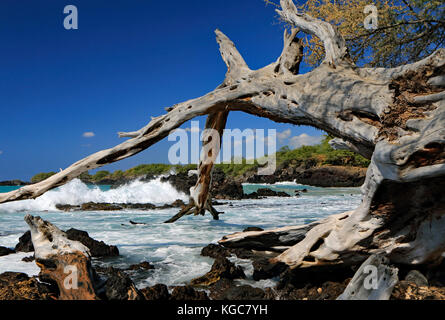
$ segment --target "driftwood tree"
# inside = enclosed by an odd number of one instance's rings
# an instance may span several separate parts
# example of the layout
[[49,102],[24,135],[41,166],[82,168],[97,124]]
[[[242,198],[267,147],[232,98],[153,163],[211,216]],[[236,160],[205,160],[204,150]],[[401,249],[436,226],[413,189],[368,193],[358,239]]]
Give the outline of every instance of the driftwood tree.
[[[0,203],[37,197],[51,189],[64,184],[86,171],[133,156],[159,141],[187,121],[197,116],[208,115],[207,127],[223,132],[228,112],[236,110],[280,122],[317,127],[337,137],[332,143],[337,147],[351,149],[372,160],[365,183],[362,188],[363,200],[359,208],[304,227],[289,228],[299,235],[296,242],[276,258],[293,268],[337,264],[354,264],[375,253],[386,253],[393,262],[408,264],[434,263],[441,260],[445,247],[445,198],[443,194],[445,187],[445,49],[440,49],[429,57],[416,63],[395,68],[358,68],[349,58],[344,39],[333,25],[298,12],[292,0],[281,0],[281,9],[277,10],[282,19],[294,27],[291,33],[285,32],[283,52],[277,61],[259,70],[250,69],[230,39],[217,29],[216,34],[222,56],[228,68],[224,82],[215,90],[201,97],[178,104],[168,109],[168,113],[152,120],[147,126],[135,132],[119,134],[130,139],[113,148],[95,153],[42,182],[0,195]],[[213,161],[200,162],[198,183],[191,191],[190,205],[179,216],[192,213],[203,214],[207,208],[217,220],[219,214],[212,208],[209,194]],[[320,66],[305,74],[299,74],[299,67],[302,57],[302,44],[296,35],[299,31],[321,39],[326,55]],[[281,230],[236,234],[225,238],[222,242],[228,245],[240,245],[254,239],[260,239],[264,234],[290,232]]]

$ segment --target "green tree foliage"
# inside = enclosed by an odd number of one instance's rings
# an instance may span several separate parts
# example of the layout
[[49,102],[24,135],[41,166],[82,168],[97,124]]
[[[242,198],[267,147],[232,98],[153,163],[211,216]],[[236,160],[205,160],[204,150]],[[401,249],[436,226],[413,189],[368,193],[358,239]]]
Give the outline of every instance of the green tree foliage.
[[92,177],[89,173],[88,171],[83,173],[79,176],[79,179],[84,180],[91,180],[92,178]]
[[[367,168],[371,161],[355,153],[344,150],[334,150],[328,143],[333,137],[326,135],[320,144],[312,146],[305,146],[292,150],[287,146],[282,147],[276,154],[277,162],[277,166],[302,166],[306,168],[325,165],[351,166]],[[91,176],[86,172],[79,177],[84,180],[89,180],[93,182],[97,182],[104,179],[111,179],[116,180],[124,178],[136,178],[147,175],[158,176],[172,172],[179,173],[186,173],[191,170],[197,170],[197,164],[181,165],[159,164],[143,164],[125,171],[118,170],[113,173],[106,171],[99,171],[95,174]],[[258,169],[259,165],[257,161],[252,162],[245,159],[239,159],[241,163],[238,164],[233,161],[229,164],[223,163],[214,165],[216,169],[222,170],[227,176],[236,177]],[[56,173],[53,172],[49,173],[41,173],[33,177],[32,183],[41,181]]]
[[329,141],[333,138],[331,136],[325,135],[323,140],[320,144],[313,146],[305,146],[292,150],[288,151],[281,149],[277,154],[277,163],[280,164],[293,162],[294,164],[299,165],[305,164],[306,166],[329,165],[351,166],[360,167],[369,167],[370,161],[362,156],[353,152],[345,150],[335,150],[329,145]]
[[41,173],[37,174],[31,178],[31,182],[33,183],[37,183],[47,179],[48,178],[56,174],[55,172],[49,172],[47,173]]
[[96,182],[104,179],[110,176],[110,172],[108,171],[99,171],[91,177],[94,182]]
[[[359,64],[374,67],[392,67],[417,61],[429,55],[437,49],[444,46],[445,38],[445,2],[440,0],[308,0],[298,8],[304,12],[314,17],[322,19],[336,25],[347,42],[352,59]],[[305,37],[306,43],[308,47],[305,53],[307,63],[311,65],[318,65],[324,56],[324,50],[319,38]],[[364,10],[367,5],[375,5],[378,10],[378,29],[365,30],[364,21],[369,14],[365,14]],[[269,3],[275,2],[265,0]]]

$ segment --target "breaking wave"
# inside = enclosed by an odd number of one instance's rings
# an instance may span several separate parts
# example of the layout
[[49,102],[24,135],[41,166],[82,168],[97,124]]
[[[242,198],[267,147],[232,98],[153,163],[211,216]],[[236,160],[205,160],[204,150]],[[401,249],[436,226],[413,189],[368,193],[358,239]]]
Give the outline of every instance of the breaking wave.
[[183,193],[179,193],[169,182],[161,182],[160,178],[147,182],[136,180],[115,189],[111,189],[105,191],[96,186],[92,187],[85,184],[78,179],[72,181],[65,185],[50,191],[34,200],[25,200],[12,203],[0,204],[0,212],[39,211],[57,211],[56,206],[58,204],[78,205],[89,202],[104,203],[150,203],[158,205],[167,203],[171,203],[178,199],[186,201],[188,197]]

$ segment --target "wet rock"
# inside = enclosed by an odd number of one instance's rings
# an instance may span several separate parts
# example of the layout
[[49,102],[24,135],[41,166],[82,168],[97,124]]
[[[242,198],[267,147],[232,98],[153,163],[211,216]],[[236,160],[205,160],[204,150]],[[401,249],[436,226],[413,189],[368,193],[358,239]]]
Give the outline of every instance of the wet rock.
[[243,232],[256,232],[254,231],[259,232],[264,231],[264,229],[257,227],[249,227],[245,229],[244,228]]
[[143,294],[136,288],[130,277],[121,270],[110,267],[100,272],[105,273],[107,279],[105,283],[105,295],[108,300],[143,300],[144,298]]
[[310,185],[318,187],[360,187],[364,183],[366,175],[366,169],[364,168],[333,166],[326,166],[322,167],[317,167],[298,172],[291,178],[301,184]]
[[81,205],[81,211],[117,211],[122,210],[122,207],[118,205],[114,204],[106,203],[98,203],[88,202],[90,203],[85,203]]
[[[66,232],[68,240],[78,241],[89,248],[92,257],[111,257],[119,255],[119,249],[115,246],[105,244],[103,241],[98,241],[90,237],[87,232],[75,229],[71,229]],[[31,235],[30,231],[26,231],[19,239],[19,243],[16,245],[15,250],[17,252],[34,252],[34,247],[31,239]]]
[[416,270],[413,270],[409,272],[405,278],[406,281],[414,283],[418,286],[420,287],[425,286],[425,287],[429,286],[428,279],[420,272]]
[[234,255],[241,259],[248,259],[252,257],[253,255],[252,251],[247,249],[239,248],[227,248],[223,246],[215,244],[210,244],[205,247],[201,250],[201,255],[204,256],[210,257],[215,259],[219,257],[229,257],[233,255]]
[[28,256],[30,257],[25,257],[21,260],[24,262],[28,262],[26,263],[32,262],[36,259],[35,258],[34,256]]
[[243,188],[241,183],[232,181],[229,181],[218,188],[212,189],[212,193],[216,199],[233,200],[240,200],[244,198],[245,196]]
[[227,279],[222,279],[210,287],[210,297],[215,300],[229,300],[233,301],[246,300],[270,300],[274,299],[274,293],[270,290],[266,291],[262,289],[253,287],[248,285],[244,285],[238,286],[231,280]]
[[23,273],[7,272],[0,275],[0,300],[55,300],[58,294],[57,291],[54,287],[44,283],[39,282],[35,277],[31,278],[27,275]]
[[227,257],[231,256],[231,254],[229,250],[220,245],[214,244],[209,244],[201,250],[201,255],[203,256],[210,257],[215,259],[219,257]]
[[34,251],[34,247],[31,238],[31,233],[30,231],[26,231],[19,239],[19,243],[15,246],[15,251],[18,252],[32,252]]
[[239,266],[237,266],[226,258],[218,257],[213,264],[211,269],[208,273],[203,276],[198,278],[191,281],[191,286],[210,286],[218,281],[223,278],[231,280],[236,279],[243,279],[246,277],[243,269]]
[[153,210],[157,208],[154,204],[148,203],[144,203],[146,204],[116,204],[122,209],[141,210]]
[[181,200],[177,200],[171,204],[167,204],[160,206],[159,206],[155,208],[161,210],[164,209],[177,208],[181,208],[185,207],[185,203]]
[[170,299],[170,295],[167,286],[162,284],[157,284],[157,285],[140,290],[146,300],[152,300],[165,301]]
[[197,177],[196,175],[192,176],[189,177],[187,173],[179,173],[175,175],[171,175],[167,177],[163,177],[161,178],[161,182],[169,182],[177,191],[182,192],[186,194],[190,194],[190,188],[194,186],[195,185],[197,181]]
[[308,284],[302,288],[297,288],[290,286],[278,291],[277,294],[280,300],[336,300],[345,290],[350,280],[351,279],[347,279],[340,282],[332,281],[328,281],[320,285],[316,285]]
[[248,177],[246,182],[250,183],[259,184],[274,184],[279,181],[276,175],[257,175],[255,174]]
[[57,204],[56,207],[59,210],[67,212],[80,211],[118,211],[127,209],[128,210],[146,210],[144,211],[153,210],[159,210],[173,208],[181,208],[185,206],[184,202],[181,200],[177,200],[171,204],[166,204],[161,206],[157,206],[153,204],[149,203],[126,204],[120,203],[97,203],[91,202],[80,205],[75,205]]
[[250,194],[244,196],[245,198],[250,199],[260,199],[266,197],[291,197],[288,193],[284,192],[277,192],[273,190],[265,188],[261,188],[263,189],[258,189],[257,191]]
[[[287,289],[295,289],[312,288],[316,287],[317,289],[321,287],[326,283],[349,283],[350,279],[355,275],[355,271],[348,267],[344,266],[315,266],[310,268],[298,268],[292,269],[288,268],[280,274],[280,278],[277,287],[278,290]],[[340,294],[344,292],[340,292]]]
[[138,264],[132,265],[127,269],[129,270],[151,270],[156,268],[148,262],[145,261]]
[[286,264],[282,263],[271,263],[269,259],[267,258],[258,258],[260,259],[255,259],[252,264],[254,269],[253,278],[256,282],[257,281],[265,279],[270,279],[280,275],[283,271],[284,272],[287,268]]
[[177,200],[170,205],[173,207],[180,208],[185,206],[186,204],[181,200],[179,199]]
[[81,206],[72,205],[64,204],[56,204],[56,209],[60,210],[61,211],[68,212],[75,211],[79,211],[81,210]]
[[394,288],[392,293],[391,300],[445,300],[445,287],[428,287],[424,286],[420,287],[413,282],[405,281],[400,281]]
[[90,237],[87,232],[79,230],[73,228],[66,231],[67,237],[69,240],[78,241],[84,245],[89,248],[92,257],[110,257],[119,256],[119,251],[116,246],[108,245],[101,241],[100,242]]
[[177,286],[179,287],[174,287],[172,293],[170,297],[170,300],[181,301],[192,301],[205,300],[209,300],[209,299],[206,293],[202,291],[198,291],[193,288],[194,287],[188,286]]
[[12,249],[0,246],[0,257],[3,256],[4,256],[11,254],[16,252]]

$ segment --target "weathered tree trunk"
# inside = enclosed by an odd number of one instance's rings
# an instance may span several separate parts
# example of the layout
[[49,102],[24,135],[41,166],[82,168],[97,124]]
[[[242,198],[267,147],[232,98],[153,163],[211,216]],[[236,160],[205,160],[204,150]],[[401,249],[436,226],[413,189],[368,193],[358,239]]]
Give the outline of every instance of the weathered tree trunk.
[[343,294],[338,297],[337,300],[389,300],[393,290],[398,281],[398,269],[388,265],[388,259],[383,255],[371,255],[361,266],[357,271],[353,278],[348,285]]
[[[230,40],[217,29],[216,33],[222,56],[228,67],[225,80],[217,89],[201,97],[172,106],[166,115],[153,119],[147,126],[135,132],[119,134],[131,139],[111,149],[98,152],[76,163],[45,181],[0,195],[0,203],[37,197],[49,190],[65,183],[84,172],[134,155],[156,143],[187,121],[197,116],[209,114],[208,126],[223,130],[228,112],[235,110],[285,123],[314,126],[337,137],[332,145],[350,149],[372,159],[362,191],[364,201],[355,211],[333,217],[320,222],[308,231],[303,238],[276,258],[294,268],[336,264],[354,264],[372,254],[384,252],[395,262],[407,264],[435,263],[442,259],[445,246],[445,219],[445,199],[443,195],[445,184],[445,50],[441,49],[422,61],[397,68],[358,68],[349,58],[345,42],[334,26],[298,12],[292,0],[281,0],[282,9],[277,11],[284,20],[296,28],[289,34],[285,33],[283,52],[277,61],[259,70],[251,70]],[[307,74],[298,74],[298,66],[301,60],[301,43],[296,37],[298,30],[317,37],[323,42],[326,55],[322,64]],[[213,161],[200,166],[198,185],[192,190],[192,200],[188,209],[200,214],[205,209],[211,209],[208,196]]]
[[50,223],[39,218],[28,215],[24,218],[30,228],[35,254],[36,263],[41,269],[40,278],[51,281],[57,284],[59,291],[59,300],[98,300],[94,287],[93,280],[94,278],[89,249],[79,242],[70,240],[67,238],[66,234]]

